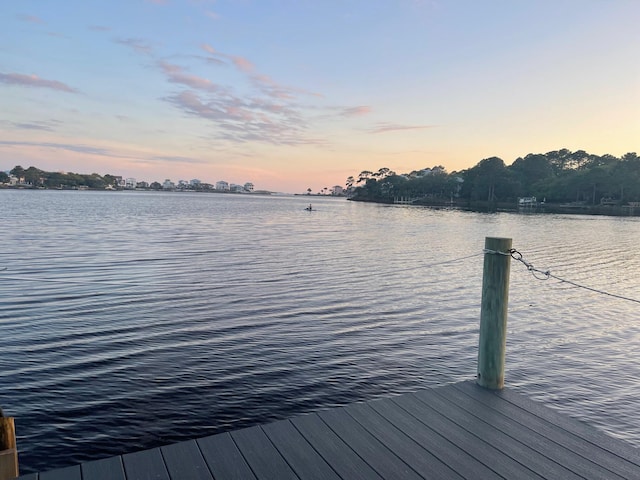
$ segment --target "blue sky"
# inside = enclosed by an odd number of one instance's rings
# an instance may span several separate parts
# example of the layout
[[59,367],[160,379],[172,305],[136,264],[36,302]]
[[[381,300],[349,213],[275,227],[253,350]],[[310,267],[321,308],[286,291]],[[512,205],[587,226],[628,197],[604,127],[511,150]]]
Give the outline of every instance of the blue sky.
[[148,181],[198,178],[206,182],[254,183],[256,188],[296,193],[344,184],[347,176],[386,167],[400,173],[441,164],[451,171],[469,168],[485,157],[500,156],[508,165],[519,156],[565,148],[618,156],[640,149],[640,2],[635,0],[477,1],[304,1],[143,0],[79,1],[16,0],[0,2],[0,169],[32,165],[45,170],[122,175]]

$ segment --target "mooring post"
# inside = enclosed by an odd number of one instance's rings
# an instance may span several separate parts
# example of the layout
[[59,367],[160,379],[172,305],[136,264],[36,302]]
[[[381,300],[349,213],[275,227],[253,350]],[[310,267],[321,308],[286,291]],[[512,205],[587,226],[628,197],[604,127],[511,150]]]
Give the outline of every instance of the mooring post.
[[18,476],[18,459],[15,434],[14,418],[2,416],[2,411],[0,408],[0,480],[7,480],[12,479]]
[[504,373],[506,341],[508,294],[511,257],[509,251],[512,246],[512,239],[487,237],[485,241],[485,246],[480,325],[477,379],[477,384],[486,388],[497,390],[504,387]]

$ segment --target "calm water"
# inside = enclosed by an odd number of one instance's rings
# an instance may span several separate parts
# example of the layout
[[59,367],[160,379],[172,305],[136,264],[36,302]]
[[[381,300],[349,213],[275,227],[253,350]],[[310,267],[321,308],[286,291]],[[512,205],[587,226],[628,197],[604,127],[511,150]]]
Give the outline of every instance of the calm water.
[[[312,197],[316,212],[305,212],[308,198],[196,194],[97,192],[0,191],[1,249],[0,280],[0,406],[16,420],[22,473],[48,469],[262,423],[311,411],[475,377],[484,237],[506,235],[529,262],[564,279],[640,300],[640,218],[484,214],[368,204]],[[640,304],[590,292],[554,280],[538,281],[516,261],[512,262],[506,382],[511,387],[640,447]]]

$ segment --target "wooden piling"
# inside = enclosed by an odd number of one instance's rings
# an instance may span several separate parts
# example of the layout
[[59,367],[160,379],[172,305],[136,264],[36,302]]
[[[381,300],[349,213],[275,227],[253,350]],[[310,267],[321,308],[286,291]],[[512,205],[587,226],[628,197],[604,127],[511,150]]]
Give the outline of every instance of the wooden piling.
[[0,412],[0,480],[7,480],[12,479],[18,476],[18,459],[15,433],[14,418],[8,417],[3,417]]
[[485,249],[482,294],[477,377],[477,384],[486,388],[497,390],[502,389],[504,385],[504,370],[506,343],[507,313],[509,286],[509,278],[511,258],[508,253],[512,245],[512,239],[488,237],[485,240]]

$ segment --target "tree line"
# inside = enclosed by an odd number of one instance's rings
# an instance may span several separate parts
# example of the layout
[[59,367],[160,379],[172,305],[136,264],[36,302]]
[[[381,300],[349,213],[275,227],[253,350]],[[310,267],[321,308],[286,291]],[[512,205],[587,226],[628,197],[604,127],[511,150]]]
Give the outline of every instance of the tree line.
[[[9,173],[19,179],[25,184],[35,187],[56,188],[71,188],[83,186],[93,189],[103,189],[110,185],[114,186],[117,185],[117,177],[112,175],[106,175],[102,176],[96,173],[88,174],[53,172],[47,172],[32,166],[26,169],[21,166],[15,166]],[[9,176],[4,172],[0,171],[0,183],[5,183],[9,181]]]
[[434,204],[447,202],[470,205],[480,203],[491,205],[502,203],[516,203],[520,197],[535,197],[548,203],[598,205],[602,203],[622,205],[627,203],[640,201],[640,159],[635,152],[628,153],[619,158],[608,154],[599,156],[580,150],[573,152],[566,149],[541,154],[530,154],[518,158],[508,167],[501,158],[492,157],[481,160],[473,167],[462,171],[448,173],[442,165],[406,174],[398,174],[385,167],[376,172],[364,171],[357,177],[348,177],[346,184],[352,199],[388,203],[400,198],[408,198]]

